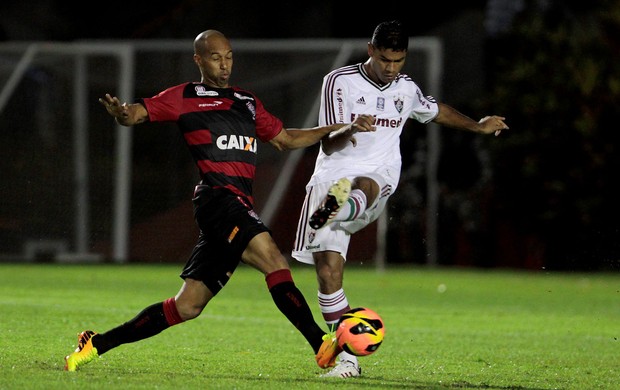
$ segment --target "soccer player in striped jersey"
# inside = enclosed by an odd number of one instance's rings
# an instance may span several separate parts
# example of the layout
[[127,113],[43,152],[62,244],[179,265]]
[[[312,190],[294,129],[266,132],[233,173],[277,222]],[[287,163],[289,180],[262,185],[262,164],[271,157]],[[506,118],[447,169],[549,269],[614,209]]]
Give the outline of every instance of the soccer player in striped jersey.
[[[368,59],[364,62],[335,69],[326,75],[323,80],[319,120],[321,126],[338,123],[346,123],[363,114],[375,117],[376,132],[356,133],[354,128],[328,134],[322,139],[313,174],[308,182],[298,224],[292,256],[301,262],[315,265],[318,282],[318,302],[325,321],[333,331],[342,314],[351,308],[343,288],[343,272],[351,235],[375,221],[383,211],[389,198],[397,188],[401,172],[400,137],[405,122],[410,119],[423,123],[434,122],[443,126],[484,134],[498,134],[508,128],[502,116],[488,116],[477,122],[448,105],[436,101],[433,97],[424,95],[411,77],[400,72],[405,63],[409,38],[399,20],[381,22],[375,29],[371,40],[367,45]],[[353,377],[362,374],[356,356],[341,352],[335,367],[323,375],[330,377]]]
[[[207,30],[197,36],[194,42],[194,60],[201,73],[201,82],[190,82],[171,87],[150,98],[143,98],[132,104],[121,103],[118,98],[107,94],[98,100],[120,125],[131,126],[146,122],[175,122],[180,130],[199,171],[201,179],[193,194],[194,216],[199,229],[198,241],[180,276],[184,281],[178,293],[174,296],[146,307],[132,319],[102,334],[88,330],[79,333],[77,349],[65,358],[65,369],[72,372],[119,345],[135,342],[155,335],[172,326],[198,317],[210,300],[225,286],[241,261],[262,272],[273,300],[278,308],[306,339],[314,351],[317,364],[322,368],[334,366],[338,351],[335,339],[315,322],[306,300],[294,283],[288,263],[271,236],[269,228],[265,226],[254,210],[252,192],[256,163],[257,141],[268,142],[278,150],[286,150],[311,146],[333,130],[374,131],[373,118],[366,115],[355,119],[352,124],[335,124],[307,129],[285,129],[281,120],[269,113],[258,98],[251,92],[229,85],[233,62],[233,52],[229,40],[219,31]],[[144,187],[141,191],[158,191]]]

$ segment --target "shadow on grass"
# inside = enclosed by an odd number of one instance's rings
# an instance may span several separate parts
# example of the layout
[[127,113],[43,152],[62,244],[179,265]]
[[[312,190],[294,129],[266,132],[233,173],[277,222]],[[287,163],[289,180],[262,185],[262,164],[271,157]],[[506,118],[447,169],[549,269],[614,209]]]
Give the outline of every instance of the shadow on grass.
[[212,374],[214,375],[206,375],[205,379],[211,379],[215,382],[224,380],[239,381],[245,381],[249,384],[254,382],[257,385],[263,384],[268,385],[272,388],[298,388],[303,389],[314,388],[321,389],[328,385],[331,388],[337,387],[345,388],[394,389],[419,389],[430,390],[453,389],[527,390],[549,390],[544,388],[517,386],[496,386],[489,384],[473,384],[466,382],[458,382],[442,384],[417,381],[413,380],[404,381],[373,377],[364,377],[343,379],[335,378],[293,379],[266,377],[262,378],[254,376],[241,377],[232,375]]

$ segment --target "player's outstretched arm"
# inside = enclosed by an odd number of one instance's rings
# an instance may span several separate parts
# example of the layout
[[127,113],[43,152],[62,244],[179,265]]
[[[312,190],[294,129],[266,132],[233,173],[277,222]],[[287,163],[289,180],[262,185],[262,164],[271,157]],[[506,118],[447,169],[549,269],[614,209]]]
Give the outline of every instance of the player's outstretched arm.
[[288,150],[306,147],[314,144],[326,136],[333,132],[338,132],[345,134],[349,137],[358,132],[362,132],[375,131],[374,118],[368,115],[363,115],[355,119],[354,123],[346,124],[335,124],[326,126],[302,129],[284,129],[275,137],[269,142],[279,150]]
[[377,129],[374,125],[375,121],[375,117],[367,115],[362,115],[355,119],[354,125],[358,120],[362,123],[358,126],[353,126],[349,128],[345,127],[342,128],[329,134],[321,140],[321,147],[324,153],[328,155],[343,149],[351,143],[354,148],[358,144],[354,136],[356,132],[363,132],[374,131]]
[[461,113],[447,104],[439,103],[439,112],[437,117],[432,121],[440,125],[458,129],[467,130],[483,134],[493,134],[498,135],[502,132],[500,131],[509,129],[508,125],[505,122],[505,117],[493,115],[484,117],[480,121],[476,121],[469,117]]
[[97,99],[104,106],[109,114],[115,118],[118,123],[124,126],[132,126],[136,124],[142,123],[148,120],[148,113],[145,107],[141,104],[137,103],[133,104],[121,103],[117,97],[107,94],[102,98]]

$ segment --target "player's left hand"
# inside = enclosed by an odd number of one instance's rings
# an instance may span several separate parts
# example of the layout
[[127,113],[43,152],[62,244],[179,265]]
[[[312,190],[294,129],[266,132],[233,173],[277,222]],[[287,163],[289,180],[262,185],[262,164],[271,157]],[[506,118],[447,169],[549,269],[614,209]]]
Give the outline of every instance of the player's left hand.
[[481,132],[485,134],[489,134],[493,133],[497,136],[499,136],[502,130],[506,130],[509,129],[508,125],[504,122],[506,118],[499,116],[492,115],[494,116],[487,116],[481,119],[480,119],[479,123],[483,126],[481,126]]
[[377,129],[374,125],[375,121],[375,117],[371,115],[362,114],[357,117],[352,124],[352,128],[357,132],[373,132]]
[[[364,114],[357,117],[351,125],[353,133],[362,132],[372,132],[376,131],[376,126],[374,126],[375,120],[374,116]],[[349,140],[352,144],[354,148],[357,144],[357,140],[352,134]]]

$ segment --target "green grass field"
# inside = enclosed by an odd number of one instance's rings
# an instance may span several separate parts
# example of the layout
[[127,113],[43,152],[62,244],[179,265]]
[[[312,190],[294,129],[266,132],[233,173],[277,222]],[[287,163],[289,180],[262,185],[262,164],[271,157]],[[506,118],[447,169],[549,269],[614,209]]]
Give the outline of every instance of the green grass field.
[[[320,378],[311,348],[274,306],[261,274],[242,265],[228,285],[197,319],[171,328],[150,339],[116,348],[74,373],[65,372],[63,356],[75,349],[77,333],[87,328],[102,332],[127,320],[146,306],[174,295],[182,282],[178,275],[182,265],[108,265],[0,264],[0,389],[322,389],[326,388],[402,389],[620,389],[620,274],[527,272],[515,271],[408,268],[392,268],[382,273],[352,264],[346,269],[345,280],[348,297],[353,306],[367,306],[381,314],[386,324],[385,341],[375,354],[360,358],[364,376],[345,380]],[[317,306],[315,278],[312,267],[296,265],[292,274],[308,300],[318,322],[323,325]]]

